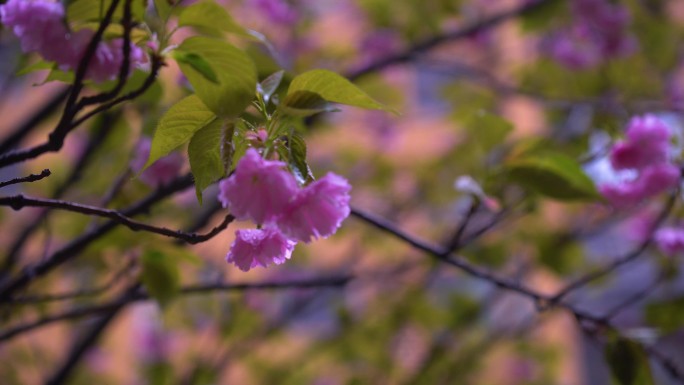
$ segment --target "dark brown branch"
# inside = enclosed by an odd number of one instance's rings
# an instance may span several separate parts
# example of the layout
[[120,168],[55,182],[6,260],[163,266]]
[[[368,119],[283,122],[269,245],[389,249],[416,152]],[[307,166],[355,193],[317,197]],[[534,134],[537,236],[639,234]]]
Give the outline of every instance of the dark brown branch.
[[[90,163],[93,156],[111,132],[116,122],[121,115],[120,113],[114,113],[110,114],[103,114],[98,121],[102,124],[96,124],[95,133],[90,137],[84,150],[80,155],[70,173],[67,177],[54,191],[51,196],[54,199],[59,199],[76,183],[81,180],[83,172]],[[0,266],[0,277],[9,273],[13,268],[17,261],[17,256],[25,244],[30,238],[33,233],[45,222],[49,215],[49,211],[43,211],[36,217],[32,223],[19,232],[14,241],[9,247],[5,259]]]
[[[125,306],[126,302],[122,302],[119,307],[114,307],[106,311],[97,322],[88,329],[79,341],[76,342],[62,364],[57,369],[53,375],[46,382],[47,385],[59,385],[65,383],[71,376],[78,364],[85,355],[97,342],[104,333],[106,329]],[[123,293],[120,300],[124,301],[130,297],[134,296],[140,285],[136,284],[124,293]]]
[[645,298],[661,285],[663,282],[664,274],[660,274],[656,279],[651,282],[647,287],[633,294],[607,311],[602,318],[609,321],[615,317],[621,312],[627,308],[635,304],[639,301]]
[[35,158],[47,152],[52,152],[59,151],[62,147],[65,139],[69,132],[75,127],[72,122],[79,110],[77,102],[79,96],[84,86],[84,81],[90,64],[102,39],[105,30],[110,24],[120,0],[113,0],[108,9],[98,28],[89,42],[75,72],[75,78],[68,97],[60,120],[53,132],[49,134],[48,141],[44,143],[28,149],[8,153],[0,157],[0,168]]
[[[400,239],[413,247],[430,255],[440,261],[458,268],[470,275],[487,281],[499,287],[514,291],[538,302],[548,299],[543,295],[538,293],[508,278],[500,277],[465,260],[450,257],[452,251],[438,246],[431,245],[426,242],[417,239],[397,228],[392,224],[382,219],[354,208],[353,207],[350,214]],[[466,245],[464,242],[461,247]]]
[[123,32],[123,42],[122,51],[123,57],[116,83],[114,87],[110,90],[93,96],[83,98],[78,105],[78,110],[89,105],[99,104],[107,101],[115,97],[119,94],[125,85],[129,74],[131,65],[130,61],[131,49],[131,34],[133,25],[132,14],[132,0],[124,0],[123,16],[122,20]]
[[679,195],[679,188],[672,193],[655,221],[652,225],[645,240],[638,245],[635,249],[604,267],[598,270],[588,274],[574,281],[563,288],[557,294],[550,298],[551,303],[557,302],[566,296],[571,292],[613,272],[620,267],[639,258],[653,242],[653,235],[658,228],[663,224],[672,211]]
[[45,169],[39,174],[31,174],[25,177],[16,178],[8,181],[0,182],[0,188],[15,184],[22,183],[28,183],[38,181],[51,175],[50,169]]
[[70,88],[64,88],[53,96],[36,112],[27,120],[11,132],[0,144],[0,154],[5,153],[15,147],[43,121],[49,117],[52,113],[56,111],[61,104],[65,101],[70,92]]
[[502,12],[482,20],[473,23],[454,31],[439,35],[423,41],[412,46],[404,52],[389,56],[383,59],[358,69],[348,74],[347,77],[352,80],[357,79],[364,75],[381,70],[390,66],[411,61],[416,55],[427,51],[447,42],[470,37],[477,33],[498,25],[507,20],[527,14],[551,3],[558,0],[537,0],[535,1],[525,1],[522,5],[510,10]]
[[53,302],[70,300],[89,297],[94,297],[105,293],[115,286],[119,282],[130,273],[131,269],[135,266],[135,259],[132,259],[107,282],[101,286],[83,290],[58,294],[46,294],[20,297],[10,300],[14,304],[29,304]]
[[[515,281],[497,276],[465,261],[449,257],[449,252],[436,246],[432,246],[407,234],[390,223],[384,220],[363,212],[357,209],[352,209],[352,215],[400,239],[416,249],[420,250],[445,263],[455,267],[472,276],[489,282],[497,286],[522,295],[533,301],[540,312],[554,307],[564,309],[573,314],[582,328],[586,330],[591,330],[582,323],[587,320],[597,328],[611,330],[620,333],[609,321],[602,317],[589,313],[560,300],[552,301],[553,297],[547,296],[521,285]],[[684,384],[684,375],[669,358],[652,348],[645,347],[652,358],[656,359],[673,377]]]
[[[92,242],[114,230],[119,223],[113,220],[110,220],[76,238],[36,265],[26,267],[15,277],[4,282],[0,282],[0,303],[7,301],[15,292],[27,286],[34,280],[45,275],[64,263],[74,258],[88,246]],[[121,211],[124,216],[133,216],[147,212],[153,205],[171,195],[193,185],[192,176],[188,174],[173,181],[167,185],[159,187],[159,189],[129,208]]]
[[[324,278],[303,279],[281,282],[271,282],[224,284],[220,283],[214,284],[188,286],[180,290],[180,295],[190,295],[203,294],[211,292],[224,292],[254,290],[263,290],[304,289],[330,287],[344,287],[355,277],[350,275],[342,275]],[[104,304],[68,310],[62,313],[47,316],[32,322],[19,325],[0,332],[0,341],[9,340],[21,334],[41,327],[56,322],[81,318],[106,312],[131,302],[150,300],[149,294],[138,291],[133,295]]]
[[151,71],[143,84],[139,88],[117,98],[108,102],[98,106],[74,121],[70,126],[71,128],[75,128],[99,113],[106,111],[126,101],[132,100],[146,92],[156,79],[159,71],[164,64],[163,59],[155,54],[152,54],[151,63]]
[[59,200],[33,198],[20,195],[5,197],[0,197],[0,206],[8,206],[15,210],[20,210],[26,207],[44,207],[79,213],[87,215],[102,217],[110,219],[135,231],[144,231],[182,240],[187,243],[195,244],[207,241],[222,231],[233,221],[234,217],[230,215],[226,216],[222,223],[206,234],[187,233],[180,230],[174,230],[163,227],[159,227],[136,221],[128,217],[119,211]]

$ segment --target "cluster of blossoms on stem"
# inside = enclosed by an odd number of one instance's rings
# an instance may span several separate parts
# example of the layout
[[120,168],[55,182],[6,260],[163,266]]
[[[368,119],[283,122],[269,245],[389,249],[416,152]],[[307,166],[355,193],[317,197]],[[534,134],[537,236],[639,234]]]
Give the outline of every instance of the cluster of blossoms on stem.
[[655,115],[647,115],[632,118],[628,125],[625,139],[616,143],[611,149],[609,159],[612,167],[618,176],[614,181],[599,185],[599,191],[614,207],[629,207],[643,202],[647,199],[671,189],[679,183],[681,176],[680,168],[670,160],[670,131],[667,125]]
[[[91,29],[70,30],[65,22],[65,11],[62,3],[45,0],[9,0],[5,5],[0,5],[0,22],[11,30],[19,38],[23,52],[34,52],[40,54],[45,60],[56,62],[61,70],[76,70],[94,33]],[[98,82],[115,79],[123,62],[123,39],[115,39],[108,42],[100,42],[88,66],[87,78]],[[145,62],[145,56],[141,48],[132,44],[129,59],[132,67]]]
[[573,18],[573,23],[567,27],[559,31],[546,42],[548,51],[551,57],[569,69],[580,70],[593,68],[610,58],[625,57],[635,52],[637,44],[636,39],[627,31],[630,18],[628,11],[623,7],[605,0],[574,0],[572,4]]
[[290,257],[297,242],[309,243],[314,239],[327,237],[335,233],[343,221],[350,213],[349,203],[351,187],[345,179],[335,174],[331,173],[305,187],[300,187],[292,174],[285,170],[285,162],[264,159],[255,148],[250,148],[238,163],[234,173],[228,178],[220,182],[219,200],[237,219],[250,220],[259,225],[258,229],[245,229],[236,231],[236,238],[226,258],[227,262],[233,263],[243,271],[259,266],[266,267],[271,264],[282,264]]

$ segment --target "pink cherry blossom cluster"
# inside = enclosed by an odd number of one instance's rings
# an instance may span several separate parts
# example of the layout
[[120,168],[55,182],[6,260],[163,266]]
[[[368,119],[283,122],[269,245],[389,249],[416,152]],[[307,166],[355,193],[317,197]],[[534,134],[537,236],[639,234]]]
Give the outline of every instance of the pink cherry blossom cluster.
[[[45,0],[9,0],[5,5],[0,5],[0,22],[11,29],[19,39],[24,52],[35,52],[41,55],[45,60],[56,62],[61,70],[72,70],[76,69],[93,34],[93,30],[83,29],[74,32],[69,30],[64,20],[65,12],[62,3]],[[123,39],[116,39],[108,42],[101,42],[98,46],[88,68],[87,77],[98,82],[115,79],[123,62]],[[131,44],[130,62],[132,67],[145,61],[145,57],[141,48]]]
[[670,131],[667,125],[656,116],[647,114],[641,117],[633,117],[629,123],[626,134],[626,139],[615,144],[610,153],[610,164],[615,171],[629,170],[632,175],[616,182],[602,184],[599,188],[600,192],[616,207],[623,207],[632,206],[642,202],[646,199],[666,191],[676,186],[680,179],[681,175],[679,168],[671,161],[668,153],[670,146]]
[[547,41],[549,54],[558,62],[570,69],[577,70],[589,69],[597,66],[607,59],[611,58],[628,56],[636,50],[636,40],[627,30],[630,18],[629,14],[625,8],[617,4],[613,4],[606,0],[573,0],[572,7],[574,20],[571,25],[559,31]]
[[350,213],[349,203],[351,187],[345,179],[335,174],[331,173],[303,188],[299,187],[293,175],[284,169],[285,163],[280,161],[266,160],[254,148],[250,148],[238,163],[234,173],[228,178],[220,182],[218,199],[238,219],[247,219],[259,224],[262,228],[241,230],[236,231],[236,238],[226,258],[227,262],[233,263],[243,271],[259,266],[266,267],[271,264],[282,264],[290,257],[295,245],[298,241],[309,243],[314,239],[327,237],[335,233],[343,221]]

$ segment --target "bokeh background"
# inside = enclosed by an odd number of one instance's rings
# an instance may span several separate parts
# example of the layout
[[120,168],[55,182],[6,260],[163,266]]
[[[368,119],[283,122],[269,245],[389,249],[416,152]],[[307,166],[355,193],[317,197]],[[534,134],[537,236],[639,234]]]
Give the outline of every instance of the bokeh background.
[[[545,293],[552,294],[567,282],[617,258],[638,245],[644,226],[664,203],[658,198],[630,210],[616,210],[601,202],[570,203],[529,196],[501,176],[498,169],[507,156],[530,146],[544,146],[582,161],[588,174],[598,182],[605,178],[600,163],[611,140],[621,136],[630,116],[655,113],[682,136],[684,2],[677,0],[558,0],[459,36],[450,33],[525,5],[515,0],[225,0],[220,2],[240,24],[263,34],[271,45],[235,41],[253,57],[262,79],[283,67],[287,78],[313,68],[328,68],[353,79],[367,93],[396,110],[397,114],[344,107],[301,124],[308,144],[308,160],[316,177],[331,171],[350,179],[353,207],[389,220],[405,232],[439,245],[449,241],[466,217],[465,237],[495,219],[495,226],[462,247],[458,256]],[[601,340],[584,332],[570,313],[561,310],[539,311],[533,302],[440,262],[356,218],[348,218],[335,236],[297,247],[288,263],[245,273],[224,261],[236,228],[251,226],[240,222],[206,243],[189,247],[160,236],[118,228],[90,245],[78,257],[30,287],[24,303],[0,305],[1,330],[72,309],[88,308],[115,299],[140,276],[139,257],[153,248],[177,259],[182,284],[283,282],[320,278],[344,278],[340,283],[314,288],[221,291],[176,297],[163,311],[153,300],[132,303],[119,310],[78,364],[69,384],[406,384],[595,385],[612,383]],[[23,193],[121,209],[156,189],[130,169],[140,140],[151,135],[162,112],[189,92],[187,83],[171,62],[146,98],[105,114],[70,135],[63,151],[0,170],[2,181],[49,168],[53,175],[39,182],[5,187],[2,195]],[[613,321],[625,334],[659,349],[684,369],[684,279],[679,272],[682,256],[666,256],[650,248],[642,258],[571,294],[571,302],[598,315],[634,296]],[[48,324],[0,342],[0,384],[41,384],[99,321],[97,315]],[[16,259],[7,274],[36,262],[103,221],[72,213],[27,208],[17,211],[0,210],[2,257]],[[8,29],[0,37],[0,136],[6,139],[67,87],[58,81],[43,83],[45,70],[17,77],[16,72],[31,62]],[[153,207],[141,220],[167,227],[208,230],[223,218],[214,187],[206,191],[200,207],[192,186]],[[41,143],[59,116],[57,108],[28,135],[11,147]],[[455,182],[466,176],[481,186],[490,204],[475,204],[479,199]],[[40,300],[40,296],[91,290],[100,287],[107,289],[66,300]],[[677,384],[655,361],[651,366],[656,384]],[[190,171],[183,151],[178,152],[174,177]],[[30,234],[17,250],[18,237],[30,227]],[[439,43],[422,50],[421,43],[437,38]],[[392,64],[376,68],[385,58],[395,58]],[[177,40],[192,33],[184,29],[176,33]]]

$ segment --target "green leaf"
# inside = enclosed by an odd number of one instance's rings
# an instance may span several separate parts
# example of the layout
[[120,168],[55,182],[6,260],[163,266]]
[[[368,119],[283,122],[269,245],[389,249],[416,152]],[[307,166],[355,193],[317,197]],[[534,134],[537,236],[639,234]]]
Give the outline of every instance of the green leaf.
[[307,149],[305,140],[299,134],[294,134],[288,137],[288,164],[294,175],[301,185],[305,184],[314,180],[314,177],[310,168],[306,160]]
[[177,265],[177,261],[158,251],[150,250],[141,256],[142,268],[142,274],[141,278],[143,285],[150,296],[156,300],[162,308],[166,307],[174,297],[178,294],[180,286],[180,280]]
[[55,64],[51,62],[47,62],[43,60],[39,60],[35,62],[18,70],[15,75],[20,76],[28,74],[36,71],[45,70],[51,70],[55,68]]
[[188,152],[191,169],[194,179],[198,201],[202,204],[202,192],[205,188],[226,175],[221,152],[224,124],[220,119],[216,119],[195,133],[190,142],[188,148]]
[[183,9],[179,15],[178,24],[179,27],[189,26],[209,35],[221,37],[224,31],[248,37],[252,37],[249,32],[239,25],[230,15],[224,7],[211,0],[204,0],[193,4]]
[[53,81],[57,81],[69,84],[71,84],[74,82],[75,76],[72,71],[63,71],[55,67],[50,71],[45,79],[41,82],[37,84],[34,84],[34,86],[38,85],[42,85]]
[[291,107],[294,100],[299,92],[305,92],[317,94],[323,99],[330,102],[370,109],[382,109],[387,110],[389,109],[376,101],[348,80],[338,74],[328,70],[319,69],[315,69],[296,76],[291,83],[284,104]]
[[279,109],[290,116],[304,117],[327,111],[333,111],[334,109],[329,103],[318,94],[310,91],[297,91],[287,96],[285,102],[279,105]]
[[479,110],[471,115],[466,121],[465,124],[473,143],[474,142],[486,151],[490,150],[494,147],[502,143],[513,129],[513,125],[505,119],[499,116],[490,113],[484,110]]
[[505,166],[505,173],[510,179],[531,190],[550,198],[567,201],[578,200],[595,200],[600,198],[592,180],[585,174],[579,164],[573,159],[558,153],[541,153],[509,161]]
[[156,12],[159,18],[163,21],[167,21],[172,11],[171,5],[169,4],[169,0],[154,0],[154,4]]
[[180,63],[184,63],[189,65],[198,72],[206,79],[215,84],[219,84],[218,78],[216,74],[209,63],[201,56],[197,54],[192,52],[187,52],[175,50],[172,54],[173,58]]
[[221,158],[223,163],[224,171],[226,174],[230,172],[232,168],[235,155],[236,151],[236,147],[234,142],[235,136],[236,126],[234,122],[230,122],[225,124],[222,134],[221,139]]
[[675,299],[648,304],[645,309],[645,316],[647,323],[651,326],[657,327],[666,333],[674,331],[682,328],[684,324],[684,297],[680,297]]
[[177,48],[182,51],[195,53],[207,61],[218,77],[219,84],[207,80],[204,75],[199,72],[192,66],[186,63],[179,62],[179,66],[195,90],[198,96],[211,111],[223,118],[233,118],[239,116],[252,101],[256,91],[257,76],[255,67],[250,58],[242,51],[226,42],[216,39],[198,36],[187,39]]
[[[67,8],[67,21],[74,23],[80,23],[85,22],[98,21],[102,19],[113,0],[75,0],[70,2]],[[134,20],[142,20],[144,16],[146,3],[144,0],[133,0],[131,9]],[[123,16],[123,1],[120,1],[111,21],[118,22]]]
[[192,95],[183,99],[171,107],[164,115],[161,119],[154,134],[151,146],[150,155],[146,164],[143,170],[160,158],[167,155],[173,150],[189,141],[195,133],[216,119],[215,114],[206,107],[196,95]]
[[643,347],[637,342],[618,336],[611,336],[609,341],[606,346],[604,352],[605,358],[609,365],[613,376],[620,385],[654,385],[647,357]]
[[258,84],[257,89],[262,96],[265,102],[268,103],[268,102],[277,89],[281,82],[284,74],[283,69],[272,74]]

